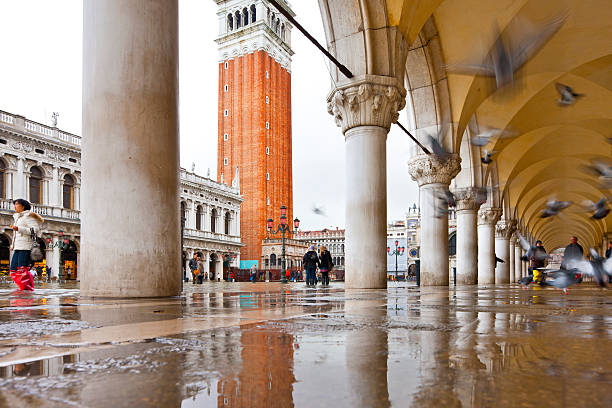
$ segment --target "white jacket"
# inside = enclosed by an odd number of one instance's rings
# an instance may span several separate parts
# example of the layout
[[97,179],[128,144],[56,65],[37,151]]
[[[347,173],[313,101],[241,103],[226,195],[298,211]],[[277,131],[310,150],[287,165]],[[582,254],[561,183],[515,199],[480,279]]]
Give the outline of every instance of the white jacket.
[[22,212],[13,214],[14,221],[13,225],[17,226],[18,230],[14,232],[12,250],[30,250],[32,246],[31,229],[33,229],[35,236],[39,235],[44,220],[41,216],[32,211],[24,211]]

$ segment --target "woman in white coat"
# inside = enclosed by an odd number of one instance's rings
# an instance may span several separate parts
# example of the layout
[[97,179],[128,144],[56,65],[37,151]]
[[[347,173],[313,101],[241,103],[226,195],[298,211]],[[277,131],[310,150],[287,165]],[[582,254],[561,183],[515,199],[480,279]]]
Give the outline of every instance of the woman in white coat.
[[10,266],[10,273],[12,278],[21,290],[26,290],[33,291],[33,279],[29,272],[28,268],[30,264],[30,253],[32,246],[32,232],[37,238],[44,220],[41,216],[32,211],[30,203],[24,199],[18,199],[14,201],[15,214],[13,214],[14,222],[11,226],[14,232],[13,242],[12,246],[13,254]]

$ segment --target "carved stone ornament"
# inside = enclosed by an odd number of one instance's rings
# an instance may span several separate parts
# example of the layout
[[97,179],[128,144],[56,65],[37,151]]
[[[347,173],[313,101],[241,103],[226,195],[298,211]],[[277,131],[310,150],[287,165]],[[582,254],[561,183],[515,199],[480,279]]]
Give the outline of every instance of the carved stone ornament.
[[422,154],[417,156],[408,163],[408,170],[412,180],[416,181],[420,187],[424,185],[436,183],[449,185],[452,179],[455,178],[461,169],[461,160],[458,154],[451,155],[448,159],[442,160],[435,156]]
[[399,111],[403,109],[405,105],[406,90],[395,78],[369,75],[364,75],[355,78],[348,83],[340,85],[329,94],[328,101],[328,113],[334,116],[337,126],[342,128],[343,133],[352,128],[362,126],[377,126],[389,129],[392,123],[396,122],[399,117]]
[[501,209],[497,208],[486,207],[480,209],[478,213],[478,224],[481,225],[487,224],[492,225],[496,224],[500,217],[502,213]]
[[495,229],[495,233],[496,237],[501,238],[509,239],[516,230],[516,221],[512,220],[507,221],[502,219],[496,224]]
[[470,187],[468,188],[463,188],[455,190],[454,193],[456,200],[457,204],[456,211],[477,211],[481,205],[485,203],[487,199],[486,189],[482,188],[474,187]]

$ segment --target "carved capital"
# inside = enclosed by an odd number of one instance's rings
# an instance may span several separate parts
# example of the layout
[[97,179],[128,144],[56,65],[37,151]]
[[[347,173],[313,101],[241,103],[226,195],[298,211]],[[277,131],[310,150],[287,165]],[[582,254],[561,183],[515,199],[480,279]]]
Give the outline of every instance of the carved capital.
[[487,198],[486,190],[483,188],[471,187],[469,188],[464,188],[455,190],[454,193],[456,200],[457,204],[456,211],[477,211],[480,207],[480,206],[486,202]]
[[497,238],[501,238],[510,239],[512,235],[516,230],[516,220],[506,220],[502,219],[496,224],[495,229],[495,234]]
[[398,80],[392,77],[365,75],[356,78],[345,84],[341,84],[328,95],[328,113],[334,116],[337,125],[342,128],[343,133],[352,128],[362,126],[376,126],[389,129],[392,123],[396,122],[399,117],[399,111],[403,109],[405,105],[406,90]]
[[478,224],[481,225],[489,224],[490,226],[495,225],[501,216],[502,212],[500,208],[494,208],[486,207],[480,209],[478,213]]
[[416,181],[420,187],[429,184],[437,183],[449,185],[452,179],[457,176],[461,168],[461,159],[457,154],[453,154],[447,160],[442,160],[433,155],[418,155],[408,163],[408,170],[412,180]]

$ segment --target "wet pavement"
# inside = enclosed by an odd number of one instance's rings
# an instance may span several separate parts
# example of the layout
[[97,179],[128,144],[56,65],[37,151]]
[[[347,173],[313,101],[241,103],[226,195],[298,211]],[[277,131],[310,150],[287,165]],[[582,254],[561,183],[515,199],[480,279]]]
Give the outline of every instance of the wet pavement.
[[11,284],[0,284],[0,406],[81,407],[383,407],[395,406],[442,407],[595,407],[612,406],[612,291],[582,283],[566,295],[552,288],[523,290],[516,285],[454,288],[419,288],[403,283],[390,283],[389,289],[345,291],[341,283],[332,283],[331,289],[306,289],[304,284],[253,283],[210,283],[194,286],[187,283],[183,296],[170,299],[139,299],[121,300],[80,298],[75,284],[38,286],[33,294],[17,292]]

